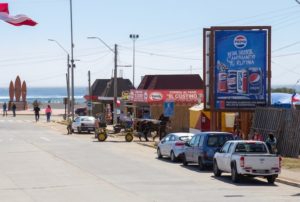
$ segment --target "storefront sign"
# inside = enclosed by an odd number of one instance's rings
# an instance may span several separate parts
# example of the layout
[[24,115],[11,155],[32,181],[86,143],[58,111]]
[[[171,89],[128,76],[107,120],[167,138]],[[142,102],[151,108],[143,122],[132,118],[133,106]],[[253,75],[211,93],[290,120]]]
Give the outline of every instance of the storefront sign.
[[136,102],[153,103],[159,103],[167,101],[170,101],[178,103],[198,103],[199,101],[199,97],[203,98],[203,90],[131,90],[130,95],[130,101]]

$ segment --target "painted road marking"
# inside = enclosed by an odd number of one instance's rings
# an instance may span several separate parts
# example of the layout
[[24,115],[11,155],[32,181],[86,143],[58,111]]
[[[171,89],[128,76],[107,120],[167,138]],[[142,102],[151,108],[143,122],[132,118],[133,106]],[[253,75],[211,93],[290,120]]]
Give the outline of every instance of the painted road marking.
[[45,137],[40,137],[41,139],[46,141],[50,142],[51,140]]

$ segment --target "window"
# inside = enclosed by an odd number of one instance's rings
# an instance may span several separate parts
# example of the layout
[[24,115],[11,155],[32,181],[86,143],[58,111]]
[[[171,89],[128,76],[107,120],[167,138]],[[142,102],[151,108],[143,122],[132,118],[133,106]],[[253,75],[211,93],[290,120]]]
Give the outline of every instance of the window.
[[176,139],[175,135],[171,135],[170,140],[171,141],[175,141]]
[[186,142],[190,140],[191,140],[192,137],[190,136],[182,136],[178,138],[180,139],[178,140]]
[[222,148],[221,151],[223,153],[228,153],[228,151],[230,144],[228,141]]
[[267,150],[264,144],[260,143],[252,142],[248,142],[250,143],[239,143],[236,147],[235,152],[256,153],[267,153]]
[[208,136],[207,145],[211,147],[222,147],[228,140],[232,140],[232,136],[230,135],[213,135],[213,134]]
[[198,135],[195,136],[194,135],[190,142],[190,146],[194,146],[196,143],[196,138]]
[[199,147],[202,147],[203,145],[204,140],[204,136],[201,136],[200,139],[199,143]]

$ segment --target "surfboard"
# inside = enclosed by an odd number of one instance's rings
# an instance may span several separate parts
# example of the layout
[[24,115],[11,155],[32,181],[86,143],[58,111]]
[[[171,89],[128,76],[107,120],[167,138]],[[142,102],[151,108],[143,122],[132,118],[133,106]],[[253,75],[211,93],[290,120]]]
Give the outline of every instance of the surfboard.
[[14,97],[14,86],[13,81],[11,81],[9,87],[9,95],[10,101],[13,101]]
[[26,83],[27,82],[23,81],[21,89],[21,97],[23,102],[27,101],[26,100],[27,92],[27,88]]
[[15,97],[17,102],[21,101],[20,100],[21,94],[21,81],[19,76],[18,75],[15,81]]

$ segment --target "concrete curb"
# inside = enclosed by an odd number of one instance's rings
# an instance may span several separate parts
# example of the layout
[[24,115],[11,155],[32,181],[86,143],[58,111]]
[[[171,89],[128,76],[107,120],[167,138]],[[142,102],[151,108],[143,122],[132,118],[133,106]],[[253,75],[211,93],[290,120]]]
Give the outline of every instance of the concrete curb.
[[291,186],[297,187],[300,188],[300,183],[296,182],[281,178],[277,178],[276,181],[276,182],[284,184]]

